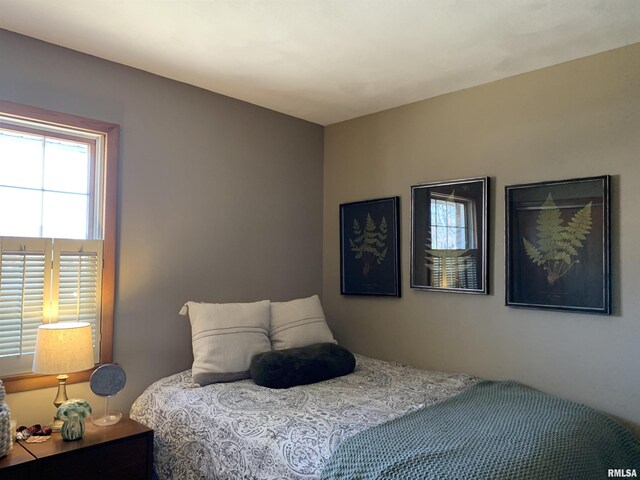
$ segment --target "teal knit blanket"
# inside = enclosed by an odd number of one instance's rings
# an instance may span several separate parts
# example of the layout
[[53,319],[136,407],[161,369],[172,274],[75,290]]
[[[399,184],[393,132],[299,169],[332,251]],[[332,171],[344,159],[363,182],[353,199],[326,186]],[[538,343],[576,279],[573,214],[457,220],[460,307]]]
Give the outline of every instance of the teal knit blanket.
[[633,469],[640,477],[640,445],[631,432],[609,417],[589,407],[548,395],[515,382],[497,382],[485,381],[472,386],[459,395],[435,405],[423,408],[391,421],[359,433],[344,441],[326,463],[320,480],[339,479],[359,480],[378,479],[410,480],[445,479],[528,479],[557,480],[607,479],[609,469]]

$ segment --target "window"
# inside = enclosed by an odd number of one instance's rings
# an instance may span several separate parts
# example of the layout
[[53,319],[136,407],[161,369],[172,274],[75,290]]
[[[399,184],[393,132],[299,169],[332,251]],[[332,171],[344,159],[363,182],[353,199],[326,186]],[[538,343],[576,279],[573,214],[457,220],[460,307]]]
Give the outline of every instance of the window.
[[[112,361],[113,313],[113,290],[115,251],[115,203],[118,129],[116,125],[0,101],[0,373],[9,392],[48,386],[49,382],[30,373],[37,328],[43,322],[68,321],[86,321],[92,324],[96,364]],[[85,380],[87,375],[79,374],[75,380]]]
[[430,201],[430,219],[432,264],[429,268],[432,276],[432,285],[440,287],[467,288],[477,288],[477,265],[475,255],[469,251],[477,248],[476,210],[475,203],[469,199],[452,195],[444,195],[432,194]]
[[43,322],[62,321],[83,321],[91,324],[94,342],[95,362],[99,363],[101,311],[100,307],[102,262],[102,241],[96,240],[82,241],[78,240],[19,237],[0,237],[0,370],[4,376],[30,372],[38,326]]
[[[64,130],[57,128],[49,128],[30,122],[21,122],[0,118],[0,204],[12,207],[0,209],[0,235],[55,238],[78,238],[83,239],[99,237],[99,232],[93,232],[95,217],[94,202],[99,208],[101,199],[100,184],[94,181],[95,171],[101,169],[100,156],[95,150],[101,149],[102,137],[91,135],[59,138]],[[39,130],[44,133],[38,134],[31,133]]]
[[430,223],[432,235],[432,248],[452,250],[475,248],[476,240],[475,215],[475,207],[472,201],[461,197],[432,195],[430,207],[430,215],[431,219]]

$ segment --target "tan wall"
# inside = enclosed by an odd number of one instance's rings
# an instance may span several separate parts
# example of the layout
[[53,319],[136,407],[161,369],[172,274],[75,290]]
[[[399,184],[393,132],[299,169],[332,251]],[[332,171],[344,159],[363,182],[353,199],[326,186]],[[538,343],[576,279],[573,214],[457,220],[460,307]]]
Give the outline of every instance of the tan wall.
[[[636,45],[326,127],[325,131],[324,190],[324,251],[323,300],[329,322],[339,341],[359,353],[433,369],[468,372],[490,379],[514,379],[555,394],[573,399],[640,423],[640,214],[640,43]],[[504,185],[604,174],[613,175],[613,316],[603,316],[506,308],[504,304]],[[490,296],[480,296],[410,290],[409,285],[410,186],[421,182],[491,175],[492,180],[491,203]],[[339,203],[393,195],[401,195],[401,245],[403,298],[342,297],[339,293]]]
[[[0,99],[23,103],[116,123],[121,126],[118,205],[117,263],[114,358],[127,371],[128,381],[125,389],[111,404],[126,411],[134,399],[154,380],[191,367],[190,322],[177,315],[181,305],[190,299],[216,302],[253,301],[268,298],[280,300],[320,293],[322,262],[322,179],[323,127],[160,77],[0,30]],[[54,390],[9,395],[9,404],[20,423],[46,422],[53,413]],[[85,385],[69,386],[69,395],[84,397],[99,405]]]

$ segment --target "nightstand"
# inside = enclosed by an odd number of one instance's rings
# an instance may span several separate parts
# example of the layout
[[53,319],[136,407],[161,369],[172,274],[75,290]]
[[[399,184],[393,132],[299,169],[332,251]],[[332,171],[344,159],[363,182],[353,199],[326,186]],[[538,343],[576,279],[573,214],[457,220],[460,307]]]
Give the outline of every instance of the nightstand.
[[43,443],[29,443],[21,442],[13,448],[20,447],[35,457],[34,474],[34,479],[87,480],[93,479],[142,480],[151,479],[153,454],[153,430],[127,418],[123,418],[118,424],[105,427],[96,427],[89,421],[85,422],[86,430],[82,439],[75,441],[63,441],[59,433],[53,433],[50,440]]

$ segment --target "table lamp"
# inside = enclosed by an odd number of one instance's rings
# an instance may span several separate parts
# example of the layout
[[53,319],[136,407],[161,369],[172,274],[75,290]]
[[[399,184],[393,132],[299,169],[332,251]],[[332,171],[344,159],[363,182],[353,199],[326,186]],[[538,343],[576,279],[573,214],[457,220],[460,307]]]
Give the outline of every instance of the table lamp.
[[[61,322],[41,325],[38,329],[32,372],[43,374],[57,374],[58,384],[57,394],[53,402],[57,409],[61,404],[67,400],[66,386],[67,374],[90,369],[94,366],[92,331],[90,324],[83,322]],[[51,427],[53,431],[59,431],[63,422],[55,416]]]

